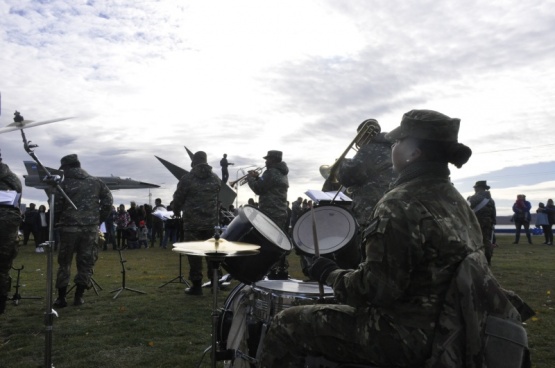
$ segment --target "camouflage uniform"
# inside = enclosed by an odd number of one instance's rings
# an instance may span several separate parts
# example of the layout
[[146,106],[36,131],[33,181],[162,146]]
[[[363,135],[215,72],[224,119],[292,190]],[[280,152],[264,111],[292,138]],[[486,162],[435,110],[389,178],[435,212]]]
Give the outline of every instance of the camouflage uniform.
[[303,355],[321,355],[336,362],[364,362],[387,366],[419,366],[431,353],[435,325],[443,303],[443,298],[458,265],[469,253],[481,250],[482,243],[477,220],[463,198],[448,179],[449,170],[440,164],[414,163],[408,173],[401,173],[395,187],[377,203],[367,230],[366,251],[367,257],[357,270],[334,270],[327,278],[326,283],[333,286],[335,298],[344,305],[319,305],[288,308],[276,316],[264,341],[262,367],[302,367]]
[[[73,280],[78,287],[90,288],[90,281],[97,256],[99,226],[110,214],[113,202],[112,194],[105,184],[79,167],[72,167],[64,170],[64,179],[60,186],[77,208],[76,210],[60,193],[56,194],[54,207],[55,215],[55,225],[61,228],[60,241],[60,249],[58,255],[58,262],[59,266],[57,274],[56,285],[58,289],[66,288],[70,281],[70,272],[73,254],[76,253],[77,274]],[[69,155],[62,158],[62,163],[66,162],[70,163],[78,162],[76,155]]]
[[494,228],[496,221],[496,208],[494,200],[491,198],[491,194],[488,190],[487,191],[479,192],[469,197],[468,200],[470,207],[474,210],[483,201],[487,199],[488,201],[486,205],[476,211],[475,214],[480,225],[483,241],[485,254],[488,264],[491,264],[491,260],[493,252],[493,245],[492,243]]
[[384,139],[384,132],[377,136],[369,143],[360,148],[356,154],[352,159],[345,159],[341,164],[338,171],[338,181],[348,189],[348,194],[353,200],[351,209],[358,223],[361,227],[365,227],[371,216],[374,206],[388,189],[390,184],[398,176],[393,172],[391,158],[391,141]]
[[351,210],[359,226],[359,231],[355,242],[348,245],[351,249],[341,249],[342,258],[349,257],[350,267],[355,268],[364,256],[364,249],[361,249],[362,235],[370,219],[374,206],[389,188],[390,183],[398,176],[393,172],[391,158],[391,142],[384,137],[385,133],[381,133],[369,143],[361,147],[353,158],[343,160],[338,171],[338,180],[347,189],[347,193],[353,200]]
[[[177,213],[182,210],[184,241],[207,240],[214,236],[214,227],[218,225],[218,198],[221,185],[219,180],[212,172],[212,167],[204,162],[194,165],[191,171],[187,173],[180,179],[173,197],[173,207]],[[193,284],[202,282],[202,257],[194,256],[188,256],[190,267],[189,277]]]
[[[0,314],[3,312],[11,285],[11,278],[9,274],[13,261],[16,257],[18,252],[18,231],[21,220],[21,213],[18,207],[7,205],[0,205],[0,305]],[[10,170],[8,166],[2,162],[0,157],[0,191],[14,191],[20,194],[22,193],[22,185],[20,179]]]
[[274,222],[277,226],[285,231],[288,216],[287,209],[287,194],[289,185],[287,176],[289,169],[284,161],[273,164],[265,170],[261,177],[248,177],[247,180],[249,186],[254,193],[259,196],[259,204],[258,208]]

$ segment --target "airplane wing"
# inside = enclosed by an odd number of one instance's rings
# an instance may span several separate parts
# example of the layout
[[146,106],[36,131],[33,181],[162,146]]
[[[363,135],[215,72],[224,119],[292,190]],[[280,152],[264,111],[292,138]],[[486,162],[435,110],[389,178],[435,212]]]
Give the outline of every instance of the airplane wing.
[[25,120],[19,123],[13,122],[2,128],[0,128],[0,134],[17,130],[25,129],[33,127],[51,123],[66,120],[73,118],[74,117],[67,117],[63,118],[60,118],[43,121],[36,122],[31,120]]
[[[235,199],[237,195],[235,191],[226,184],[222,185],[220,190],[219,199],[222,205],[227,208],[232,204]],[[157,156],[155,156],[179,181],[183,175],[188,172],[188,171]],[[214,175],[221,183],[221,179],[214,173]]]

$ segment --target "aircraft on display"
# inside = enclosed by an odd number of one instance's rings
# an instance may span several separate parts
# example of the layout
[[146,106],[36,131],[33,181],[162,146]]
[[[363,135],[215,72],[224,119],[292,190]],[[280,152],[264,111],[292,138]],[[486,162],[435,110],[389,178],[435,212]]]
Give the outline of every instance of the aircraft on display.
[[[138,189],[159,188],[159,185],[134,180],[130,178],[123,178],[111,175],[113,176],[98,176],[97,178],[104,182],[110,190],[133,189]],[[42,189],[46,190],[50,188],[50,185],[42,180],[47,174],[35,161],[23,161],[28,174],[23,176],[25,180],[25,185],[29,187],[33,187],[37,189]],[[50,168],[47,168],[51,175],[59,175],[63,177],[63,171]]]
[[[223,207],[227,209],[234,201],[237,195],[235,191],[230,187],[226,183],[225,185],[221,185],[221,187],[219,195],[219,199]],[[179,181],[184,174],[188,172],[188,171],[170,162],[155,155],[155,156],[172,174]],[[186,146],[185,148],[191,160],[192,160],[193,154]],[[221,179],[216,175],[218,174],[213,173],[216,178],[218,178],[221,184]]]

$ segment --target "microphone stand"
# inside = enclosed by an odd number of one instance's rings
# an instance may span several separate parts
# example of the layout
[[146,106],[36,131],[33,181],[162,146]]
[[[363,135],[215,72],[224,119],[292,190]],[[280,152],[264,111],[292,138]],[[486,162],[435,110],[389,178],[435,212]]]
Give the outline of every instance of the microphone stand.
[[47,251],[47,274],[46,297],[45,328],[45,349],[44,364],[45,368],[53,368],[52,359],[52,341],[53,323],[54,317],[58,317],[58,313],[52,308],[52,286],[53,274],[52,270],[53,266],[53,253],[52,249],[55,242],[54,237],[54,214],[55,194],[56,190],[63,195],[66,200],[76,209],[75,205],[59,185],[64,179],[58,175],[52,175],[48,169],[42,164],[32,149],[39,146],[27,141],[23,128],[21,132],[25,150],[47,175],[41,180],[51,186],[49,193],[49,217],[50,221],[49,226],[49,240],[45,243]]

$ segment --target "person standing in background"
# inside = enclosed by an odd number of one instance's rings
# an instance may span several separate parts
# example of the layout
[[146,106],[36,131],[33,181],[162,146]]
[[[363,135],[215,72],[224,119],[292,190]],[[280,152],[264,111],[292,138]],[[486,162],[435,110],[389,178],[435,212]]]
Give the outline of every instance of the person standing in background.
[[526,200],[526,196],[523,194],[519,194],[512,208],[514,213],[513,218],[516,230],[515,236],[515,240],[512,244],[518,244],[520,239],[521,231],[522,227],[524,227],[527,239],[529,244],[532,244],[532,240],[530,231],[529,227],[531,219],[531,215],[530,213],[531,207],[531,203]]
[[489,192],[490,186],[487,185],[487,181],[477,181],[474,186],[475,194],[467,198],[471,208],[476,215],[481,229],[484,247],[484,250],[488,265],[491,265],[491,261],[493,253],[493,245],[494,227],[496,223],[496,208],[495,203],[491,196],[491,193]]

